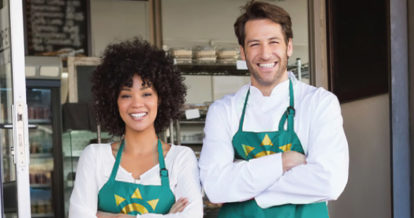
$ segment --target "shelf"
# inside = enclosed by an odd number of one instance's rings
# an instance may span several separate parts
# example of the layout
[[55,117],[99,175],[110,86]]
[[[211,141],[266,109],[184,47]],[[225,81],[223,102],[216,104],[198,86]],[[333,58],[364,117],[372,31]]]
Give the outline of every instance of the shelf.
[[52,213],[33,213],[31,214],[32,218],[36,217],[40,217],[38,218],[43,217],[54,217],[54,214]]
[[208,63],[195,63],[193,64],[178,64],[176,65],[182,73],[184,75],[204,75],[209,76],[213,75],[220,76],[249,76],[249,71],[247,70],[239,70],[236,68],[236,64],[230,64]]
[[205,124],[205,120],[182,120],[178,121],[179,123],[180,124]]
[[33,188],[51,188],[51,184],[50,183],[48,184],[30,184],[30,187]]
[[182,140],[181,145],[201,145],[204,143],[201,141],[183,141]]
[[29,117],[29,124],[47,124],[51,125],[52,123],[50,119],[30,119]]
[[53,155],[50,153],[32,153],[31,155],[30,153],[30,158],[53,158]]

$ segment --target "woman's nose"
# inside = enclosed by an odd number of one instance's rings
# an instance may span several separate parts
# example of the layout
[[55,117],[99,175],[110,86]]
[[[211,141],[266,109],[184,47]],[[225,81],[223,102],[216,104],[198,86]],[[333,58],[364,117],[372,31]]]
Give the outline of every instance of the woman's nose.
[[135,93],[132,97],[133,101],[134,102],[132,102],[134,106],[139,106],[143,105],[143,99],[140,95],[136,94]]

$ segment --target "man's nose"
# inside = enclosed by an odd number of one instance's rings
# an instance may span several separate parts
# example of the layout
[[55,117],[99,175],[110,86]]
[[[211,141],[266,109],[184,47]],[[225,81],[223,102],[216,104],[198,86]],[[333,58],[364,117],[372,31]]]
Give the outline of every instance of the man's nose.
[[271,58],[272,52],[270,46],[266,45],[262,45],[261,48],[261,58],[265,60],[267,60]]

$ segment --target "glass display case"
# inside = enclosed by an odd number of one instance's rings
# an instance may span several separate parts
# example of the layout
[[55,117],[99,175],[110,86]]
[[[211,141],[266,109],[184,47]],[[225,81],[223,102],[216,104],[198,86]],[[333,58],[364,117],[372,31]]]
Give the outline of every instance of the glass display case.
[[[73,130],[69,129],[64,132],[62,136],[63,151],[63,173],[64,187],[65,217],[68,217],[69,201],[70,197],[73,187],[76,175],[76,170],[78,161],[81,154],[84,148],[89,144],[98,142],[98,133],[94,131],[88,130]],[[111,136],[105,132],[100,134],[101,142],[107,142],[112,140]]]
[[63,201],[62,194],[62,177],[60,176],[62,172],[61,139],[60,93],[59,91],[60,83],[58,80],[27,80],[27,97],[29,128],[29,140],[30,162],[29,169],[30,189],[32,217],[61,217]]

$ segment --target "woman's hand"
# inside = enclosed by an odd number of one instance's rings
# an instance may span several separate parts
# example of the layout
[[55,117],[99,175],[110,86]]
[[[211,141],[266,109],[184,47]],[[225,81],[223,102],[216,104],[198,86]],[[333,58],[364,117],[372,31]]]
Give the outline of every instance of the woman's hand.
[[175,202],[171,208],[169,212],[171,214],[175,213],[182,212],[189,203],[187,199],[188,198],[181,198]]
[[104,212],[98,211],[96,215],[97,215],[98,218],[130,218],[134,217],[134,216],[126,214],[117,214]]

